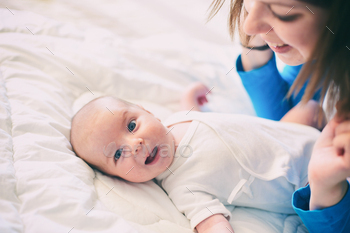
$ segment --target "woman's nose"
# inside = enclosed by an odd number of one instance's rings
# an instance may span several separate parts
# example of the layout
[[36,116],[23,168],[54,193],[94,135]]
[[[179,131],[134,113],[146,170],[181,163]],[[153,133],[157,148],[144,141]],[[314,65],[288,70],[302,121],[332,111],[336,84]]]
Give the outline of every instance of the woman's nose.
[[263,33],[267,33],[272,27],[273,26],[269,24],[269,18],[270,14],[269,9],[267,5],[259,1],[252,1],[251,5],[249,7],[249,12],[246,17],[244,23],[243,28],[244,32],[248,35],[255,35]]

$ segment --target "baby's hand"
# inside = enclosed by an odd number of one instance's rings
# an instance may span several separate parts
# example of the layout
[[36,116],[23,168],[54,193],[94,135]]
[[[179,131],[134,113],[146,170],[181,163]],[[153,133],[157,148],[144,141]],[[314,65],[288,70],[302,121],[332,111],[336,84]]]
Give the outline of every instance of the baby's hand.
[[333,119],[332,119],[323,130],[315,145],[309,165],[309,179],[311,191],[310,209],[322,209],[337,204],[344,196],[348,188],[346,180],[350,175],[350,120],[347,120],[340,123]]
[[234,233],[234,232],[230,224],[226,218],[221,214],[215,214],[200,222],[196,227],[198,233],[214,233],[221,232]]
[[200,111],[200,106],[201,106],[208,102],[207,98],[206,97],[207,94],[211,92],[209,90],[203,83],[199,82],[195,82],[186,88],[182,97],[181,102],[181,109],[184,110],[189,110],[191,109],[196,111]]

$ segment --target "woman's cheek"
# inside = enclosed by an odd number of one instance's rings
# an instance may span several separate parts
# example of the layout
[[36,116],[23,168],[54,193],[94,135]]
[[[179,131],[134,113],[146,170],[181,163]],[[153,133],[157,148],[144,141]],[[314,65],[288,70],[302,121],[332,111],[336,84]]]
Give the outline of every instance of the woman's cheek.
[[[294,28],[292,28],[289,33],[288,37],[290,38],[290,42],[286,41],[285,43],[289,44],[290,46],[294,48],[295,51],[294,52],[295,59],[301,60],[300,57],[301,57],[305,60],[309,57],[311,49],[310,48],[310,41],[307,37],[307,34],[305,33],[298,33],[298,29]],[[299,59],[298,56],[298,52],[299,54]],[[304,62],[306,62],[305,61],[301,61]]]

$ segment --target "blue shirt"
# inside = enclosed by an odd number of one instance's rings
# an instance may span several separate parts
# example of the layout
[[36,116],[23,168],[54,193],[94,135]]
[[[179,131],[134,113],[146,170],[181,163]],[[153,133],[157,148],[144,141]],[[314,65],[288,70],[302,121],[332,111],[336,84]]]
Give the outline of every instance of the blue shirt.
[[[286,66],[281,74],[276,67],[275,54],[269,62],[261,68],[246,72],[244,72],[240,55],[236,63],[237,71],[241,78],[243,84],[250,97],[256,112],[259,117],[275,120],[279,120],[293,107],[300,101],[307,84],[304,85],[300,92],[289,99],[286,99],[286,95],[299,72],[302,66]],[[308,186],[294,192],[292,202],[294,209],[310,232],[325,233],[350,233],[350,187],[343,199],[336,205],[320,210],[309,211],[310,191],[310,187]],[[312,99],[319,100],[320,95],[320,90]]]
[[[238,57],[236,63],[236,68],[239,75],[241,77],[242,83],[250,97],[257,115],[257,116],[273,120],[279,120],[292,108],[300,102],[307,84],[305,84],[297,95],[294,95],[288,99],[285,97],[303,65],[295,66],[286,66],[281,74],[276,67],[275,53],[273,56],[267,64],[257,69],[245,72],[242,65],[241,56]],[[318,101],[320,96],[320,92],[317,92],[313,98],[314,100]]]
[[296,212],[300,217],[305,225],[311,233],[315,232],[320,233],[350,233],[350,192],[349,187],[347,192],[341,201],[335,205],[321,210],[309,210],[310,194],[310,189],[309,184],[307,187],[301,188],[295,192],[294,191],[292,202],[294,208]]

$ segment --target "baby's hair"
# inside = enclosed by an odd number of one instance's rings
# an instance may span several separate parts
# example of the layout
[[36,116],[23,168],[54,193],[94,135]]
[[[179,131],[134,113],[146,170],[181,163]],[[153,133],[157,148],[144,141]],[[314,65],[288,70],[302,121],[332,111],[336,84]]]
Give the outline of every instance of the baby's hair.
[[139,106],[135,104],[130,102],[123,99],[112,96],[107,95],[105,96],[101,96],[94,99],[85,104],[74,116],[73,115],[72,121],[76,115],[85,107],[92,104],[97,101],[105,98],[107,99],[108,98],[115,99],[113,100],[119,101],[131,106],[135,106],[139,107]]
[[[75,123],[76,116],[80,115],[81,114],[85,111],[86,111],[86,108],[91,108],[88,110],[92,111],[93,105],[96,101],[106,98],[110,98],[123,103],[130,106],[139,107],[138,105],[132,103],[127,101],[113,96],[108,96],[109,95],[105,96],[101,96],[94,99],[85,104],[82,108],[78,110],[72,118],[71,123],[72,121],[72,127],[73,129],[73,125],[75,125],[76,121]],[[72,138],[72,130],[71,129],[70,135],[71,140]],[[73,150],[74,152],[74,147]]]
[[[72,118],[71,123],[70,140],[73,152],[79,157],[82,158],[78,152],[75,147],[75,137],[77,137],[78,136],[77,129],[76,129],[79,119],[78,119],[81,114],[84,114],[84,110],[88,112],[93,110],[92,105],[95,101],[104,97],[105,96],[100,96],[102,97],[99,97],[90,101],[86,104],[80,109],[78,110]],[[81,136],[83,136],[85,140],[81,140],[85,143],[88,137],[88,134],[81,134]],[[94,113],[92,117],[94,117],[95,114]],[[86,109],[89,108],[91,109]],[[90,165],[91,167],[91,164]]]
[[98,165],[90,163],[86,157],[77,150],[77,141],[80,137],[80,141],[88,146],[89,142],[89,137],[93,131],[93,127],[86,127],[87,123],[92,123],[96,120],[98,113],[96,110],[96,102],[100,100],[109,98],[112,100],[123,103],[126,105],[141,108],[137,105],[122,99],[112,96],[101,96],[90,101],[86,104],[72,117],[71,124],[70,139],[72,150],[76,155],[84,160],[91,167],[103,172],[103,170]]

